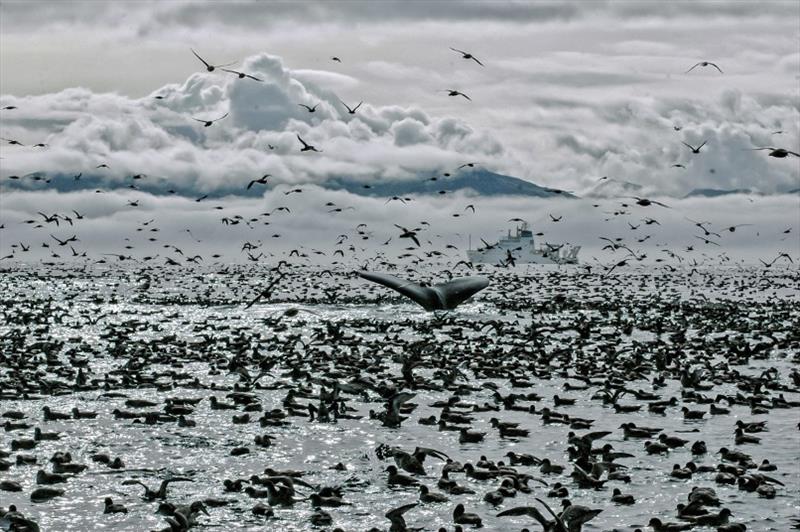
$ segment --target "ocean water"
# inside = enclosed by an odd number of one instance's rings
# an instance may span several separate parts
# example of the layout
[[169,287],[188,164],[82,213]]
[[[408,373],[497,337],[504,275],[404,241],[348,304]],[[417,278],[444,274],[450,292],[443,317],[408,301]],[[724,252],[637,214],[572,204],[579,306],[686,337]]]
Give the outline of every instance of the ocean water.
[[[652,354],[666,349],[683,353],[678,363],[690,369],[727,362],[733,341],[749,344],[758,353],[746,363],[729,368],[752,377],[774,367],[781,389],[761,392],[800,402],[800,395],[789,376],[800,360],[800,297],[797,270],[709,270],[694,274],[639,271],[601,278],[570,269],[525,268],[486,271],[493,284],[453,312],[430,313],[382,288],[342,272],[300,267],[290,269],[270,297],[247,310],[243,306],[276,274],[256,267],[222,266],[194,270],[85,268],[70,266],[43,269],[21,266],[7,269],[0,280],[2,358],[0,411],[21,410],[30,424],[62,435],[58,441],[42,441],[31,451],[40,465],[11,466],[0,478],[22,483],[22,493],[0,491],[0,508],[13,504],[45,530],[158,530],[167,526],[156,502],[143,501],[140,487],[121,484],[132,477],[156,488],[162,478],[179,474],[194,480],[170,484],[168,500],[177,504],[212,498],[228,501],[199,516],[195,529],[252,530],[389,529],[386,511],[419,500],[416,488],[388,488],[385,468],[394,461],[381,459],[374,450],[382,443],[413,451],[416,446],[434,448],[461,462],[507,461],[506,452],[527,453],[567,466],[563,475],[541,475],[536,467],[515,466],[549,483],[564,483],[573,502],[604,510],[583,530],[643,530],[652,516],[676,522],[675,507],[694,486],[713,486],[724,505],[750,530],[787,530],[800,512],[800,408],[775,408],[765,415],[753,415],[749,406],[733,404],[728,415],[706,415],[703,421],[684,421],[679,407],[707,410],[708,406],[681,400],[681,382],[669,374],[664,388],[653,389]],[[402,358],[417,351],[425,362],[413,374],[441,385],[440,371],[458,368],[462,375],[450,390],[414,390],[417,407],[400,428],[387,428],[368,414],[386,404],[373,390],[365,396],[342,394],[348,407],[363,418],[324,423],[291,416],[287,427],[260,427],[256,411],[248,424],[233,424],[232,416],[243,412],[210,409],[210,395],[229,403],[225,395],[245,382],[229,368],[233,357],[242,357],[252,377],[260,373],[255,360],[267,358],[275,363],[251,390],[265,411],[280,407],[290,387],[306,390],[297,402],[315,404],[321,387],[363,376],[379,382],[400,381]],[[471,429],[487,433],[481,444],[459,444],[458,433],[420,424],[417,420],[442,412],[430,404],[451,397],[456,390],[464,403],[494,404],[493,394],[534,393],[543,398],[533,404],[594,421],[591,431],[612,431],[594,445],[608,444],[635,457],[620,459],[631,478],[630,484],[612,480],[601,490],[580,489],[570,478],[566,424],[544,424],[540,415],[510,410],[472,414]],[[315,486],[342,486],[348,506],[326,509],[334,524],[320,528],[311,524],[312,506],[306,501],[275,509],[270,519],[253,515],[251,509],[259,500],[223,490],[222,480],[261,475],[266,467],[304,471],[303,480]],[[530,494],[519,493],[496,507],[481,500],[500,481],[474,481],[457,472],[450,477],[476,491],[475,495],[452,495],[446,504],[421,504],[404,514],[409,527],[453,530],[452,511],[458,502],[482,517],[485,530],[539,529],[529,517],[495,517],[503,509],[535,504],[536,496],[558,509],[559,499],[545,497],[548,489],[532,479]],[[777,496],[772,500],[713,481],[716,473],[696,473],[691,480],[675,480],[668,474],[674,464],[718,465],[720,447],[736,448],[777,465]],[[661,416],[646,410],[622,415],[592,397],[612,370],[595,363],[609,349],[619,353],[620,367],[634,353],[641,358],[641,378],[629,377],[628,387],[679,400]],[[183,428],[172,422],[149,425],[114,419],[113,409],[131,410],[124,401],[135,398],[162,403],[167,397],[202,398],[190,417],[197,427]],[[51,470],[48,460],[55,451],[66,451],[89,468],[60,485],[66,494],[43,504],[29,501],[38,469]],[[664,456],[645,454],[642,440],[623,438],[621,423],[661,428],[690,442]],[[703,380],[712,386],[705,396],[748,394],[739,380],[717,368]],[[735,446],[733,431],[737,420],[768,422],[760,444]],[[529,384],[516,388],[506,376],[488,378],[480,369],[490,364],[510,371],[538,357],[537,373],[520,369],[514,372]],[[42,421],[43,406],[65,413],[74,407],[99,413],[95,420]],[[501,438],[488,421],[493,416],[531,430],[526,438]],[[564,384],[583,385],[568,361],[596,364],[588,390],[565,390]],[[443,462],[430,458],[424,463],[428,474],[416,478],[435,491]],[[74,391],[75,364],[82,365],[89,379],[99,379],[96,389]],[[99,451],[123,459],[126,468],[116,471],[90,460]],[[0,431],[0,449],[9,450],[11,439],[34,437],[31,430]],[[609,501],[613,487],[636,496],[636,505],[619,507]],[[103,499],[109,496],[129,509],[127,514],[103,515]],[[696,440],[705,440],[710,453],[695,458],[687,448]],[[275,438],[268,449],[253,445],[254,436],[267,434]],[[576,399],[575,406],[554,407],[554,394]],[[401,276],[440,280],[444,274],[429,271]],[[122,381],[127,373],[140,379],[103,388],[104,378]],[[247,445],[251,453],[232,457],[231,448]],[[646,404],[626,394],[621,404]],[[43,391],[65,383],[57,395]],[[312,491],[298,485],[298,499]],[[686,335],[678,347],[675,332]],[[331,469],[341,461],[346,471]],[[196,377],[203,387],[189,386]],[[126,397],[108,397],[109,390]]]

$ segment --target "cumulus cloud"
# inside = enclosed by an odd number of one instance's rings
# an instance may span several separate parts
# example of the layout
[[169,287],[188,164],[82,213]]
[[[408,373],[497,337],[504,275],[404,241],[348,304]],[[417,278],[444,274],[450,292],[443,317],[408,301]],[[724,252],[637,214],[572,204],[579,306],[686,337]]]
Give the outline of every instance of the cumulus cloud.
[[[459,118],[433,117],[418,107],[380,106],[364,103],[355,115],[348,114],[334,90],[321,84],[330,78],[324,73],[305,71],[298,77],[276,56],[261,54],[243,60],[241,70],[262,80],[241,79],[225,73],[192,74],[184,83],[163,86],[145,98],[133,99],[117,94],[95,94],[85,89],[69,89],[53,94],[18,98],[7,96],[2,98],[3,105],[15,105],[18,109],[3,116],[3,137],[18,138],[27,146],[7,151],[8,161],[3,164],[4,173],[22,175],[37,172],[48,174],[90,172],[120,184],[134,174],[148,174],[165,184],[183,184],[203,191],[234,187],[264,173],[273,173],[275,182],[324,182],[327,178],[402,179],[441,168],[461,160],[503,155],[502,145],[487,131],[477,131]],[[297,135],[321,149],[323,153],[300,153]],[[228,117],[208,128],[201,121],[219,118],[227,113]],[[49,144],[44,150],[27,147],[40,141]],[[99,172],[95,167],[103,162],[110,167]]]

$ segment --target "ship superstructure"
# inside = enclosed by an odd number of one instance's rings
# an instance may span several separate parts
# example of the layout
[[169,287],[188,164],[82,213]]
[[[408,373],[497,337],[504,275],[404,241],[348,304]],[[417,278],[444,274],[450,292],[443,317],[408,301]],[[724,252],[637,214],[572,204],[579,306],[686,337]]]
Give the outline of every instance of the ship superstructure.
[[471,243],[467,255],[469,261],[477,263],[500,264],[505,265],[511,262],[530,264],[578,264],[577,255],[581,246],[573,246],[566,244],[552,244],[548,243],[536,248],[533,234],[526,222],[518,226],[514,234],[509,230],[507,235],[494,244],[488,244],[484,242],[484,247],[477,249],[471,249]]

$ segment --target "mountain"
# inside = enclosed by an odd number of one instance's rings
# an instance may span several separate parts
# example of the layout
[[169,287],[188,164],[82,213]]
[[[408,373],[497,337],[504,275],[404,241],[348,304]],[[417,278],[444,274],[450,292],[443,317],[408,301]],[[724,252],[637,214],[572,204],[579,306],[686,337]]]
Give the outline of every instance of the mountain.
[[[428,176],[404,180],[396,180],[376,182],[360,181],[342,177],[332,178],[317,185],[333,190],[344,190],[358,195],[386,197],[416,195],[437,195],[443,190],[448,193],[463,191],[479,196],[522,196],[546,198],[557,197],[576,198],[572,193],[555,189],[546,188],[518,178],[494,173],[484,169],[476,169],[469,171],[463,171],[451,177],[443,177],[432,182]],[[130,178],[111,185],[98,175],[83,175],[80,180],[74,180],[71,175],[61,174],[46,174],[41,172],[36,174],[51,179],[49,183],[24,178],[25,185],[21,185],[19,181],[5,181],[8,187],[14,189],[42,190],[49,189],[65,192],[81,190],[108,189],[113,188],[124,189],[133,182]],[[180,196],[195,197],[207,193],[198,191],[193,188],[158,180],[145,178],[135,182],[140,191],[161,195],[173,193]],[[225,186],[208,192],[209,198],[217,198],[230,195],[252,197],[260,197],[269,186],[254,186],[250,190],[246,189],[247,179],[243,179],[240,187]],[[365,183],[369,183],[369,188],[365,188]],[[303,187],[299,182],[296,186]]]
[[492,172],[484,169],[476,169],[469,171],[463,171],[454,176],[441,178],[433,181],[426,177],[407,180],[387,181],[369,184],[369,188],[365,188],[365,182],[339,178],[330,179],[322,185],[326,188],[344,190],[360,195],[377,196],[438,195],[443,190],[447,192],[464,191],[471,192],[479,196],[523,196],[547,198],[554,197],[562,197],[575,198],[574,194],[556,189],[545,188],[525,180]]
[[631,182],[612,179],[604,179],[587,191],[583,196],[594,198],[612,198],[639,195],[643,186]]
[[693,190],[683,198],[700,197],[706,197],[711,198],[728,195],[737,194],[753,194],[753,191],[749,189],[720,189],[701,188]]

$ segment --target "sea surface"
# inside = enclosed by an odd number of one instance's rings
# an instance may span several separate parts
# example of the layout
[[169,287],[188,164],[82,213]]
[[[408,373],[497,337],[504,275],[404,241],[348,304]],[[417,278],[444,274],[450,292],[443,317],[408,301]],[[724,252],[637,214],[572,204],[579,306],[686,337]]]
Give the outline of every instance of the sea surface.
[[[780,389],[761,390],[769,399],[781,393],[788,402],[800,401],[791,373],[799,368],[800,293],[797,270],[729,269],[668,272],[643,269],[604,277],[566,268],[486,269],[492,285],[452,312],[430,313],[384,288],[335,269],[291,267],[272,293],[248,309],[244,306],[278,274],[264,267],[216,266],[193,270],[131,267],[19,266],[8,267],[0,277],[0,392],[0,413],[18,409],[26,415],[25,422],[62,436],[20,453],[36,455],[39,465],[12,465],[0,478],[21,482],[23,492],[0,492],[0,508],[13,504],[47,531],[158,530],[168,527],[155,502],[143,501],[140,486],[121,484],[133,478],[155,487],[166,477],[180,475],[194,480],[170,484],[168,500],[179,505],[208,498],[227,503],[199,515],[195,530],[361,530],[390,528],[385,512],[419,500],[416,488],[387,488],[385,468],[394,462],[375,452],[380,443],[410,451],[419,446],[436,449],[461,462],[506,461],[506,452],[528,453],[567,467],[563,475],[542,475],[536,467],[515,466],[549,483],[567,485],[570,501],[603,511],[583,528],[588,531],[645,529],[651,517],[676,522],[676,504],[684,502],[692,486],[711,486],[748,530],[788,530],[800,511],[800,408],[777,408],[754,416],[749,405],[718,403],[731,413],[685,421],[680,406],[705,410],[709,407],[683,398],[679,370],[706,367],[704,396],[751,394],[734,375],[757,376],[774,367]],[[321,387],[330,391],[333,382],[353,382],[356,373],[379,383],[402,385],[401,363],[413,350],[425,361],[413,370],[420,381],[442,387],[441,372],[458,369],[454,384],[446,389],[416,389],[410,402],[419,405],[397,429],[370,418],[369,410],[382,411],[386,402],[374,389],[362,394],[342,394],[356,419],[321,422],[290,416],[285,427],[260,427],[256,411],[248,424],[234,424],[231,417],[244,411],[210,409],[209,396],[231,403],[226,395],[238,385],[256,396],[264,411],[281,407],[289,389],[303,390],[296,401],[316,405]],[[474,413],[470,429],[487,433],[482,443],[459,444],[458,433],[420,424],[418,419],[442,413],[430,404],[458,395],[465,404],[495,404],[495,394],[534,393],[543,399],[519,404],[544,407],[594,421],[590,430],[612,432],[595,442],[635,456],[616,460],[627,467],[630,483],[612,481],[600,490],[578,488],[569,476],[568,425],[543,423],[540,415],[513,410]],[[223,480],[262,475],[265,468],[303,471],[303,480],[315,486],[342,486],[348,506],[326,509],[334,524],[318,528],[309,522],[313,509],[308,501],[274,509],[273,518],[256,517],[250,510],[259,500],[223,490]],[[495,517],[503,509],[536,504],[536,496],[559,508],[559,499],[546,497],[549,488],[531,479],[529,494],[519,493],[496,507],[482,500],[500,481],[477,481],[457,472],[450,477],[476,491],[475,495],[452,495],[446,504],[421,504],[404,514],[409,527],[453,530],[452,510],[459,501],[482,518],[485,530],[541,529],[530,517]],[[735,448],[776,464],[777,496],[772,500],[715,481],[715,473],[697,473],[687,481],[668,476],[673,464],[719,465],[721,447]],[[627,388],[679,399],[662,416],[628,393],[619,403],[645,405],[639,412],[621,414],[594,397],[612,371],[599,360],[610,351],[618,352],[621,368],[634,354],[641,358],[637,372],[619,369]],[[197,426],[181,428],[174,421],[150,425],[113,417],[133,397],[162,404],[167,397],[201,398],[190,417]],[[60,485],[65,495],[41,504],[29,501],[38,469],[51,470],[49,459],[56,451],[67,451],[88,469]],[[641,439],[625,439],[619,425],[628,422],[659,429],[690,441],[665,455],[647,455]],[[734,445],[735,421],[768,421],[759,444]],[[680,353],[662,388],[654,388],[654,353]],[[491,417],[518,423],[531,434],[523,438],[501,438],[488,422]],[[97,419],[43,422],[44,405],[58,412],[95,411]],[[435,491],[443,462],[428,458],[420,481]],[[748,344],[756,353],[744,363],[728,364],[732,346]],[[0,449],[9,451],[12,438],[33,438],[32,430],[0,431]],[[90,459],[95,452],[122,458],[126,468],[116,471]],[[635,505],[621,507],[609,501],[613,487],[636,496]],[[507,375],[488,376],[480,367],[493,364],[527,382],[514,387]],[[447,274],[434,270],[395,274],[411,279],[444,280]],[[105,496],[128,507],[128,514],[103,515]],[[696,440],[706,441],[708,454],[693,457],[688,447]],[[538,358],[537,373],[513,369],[531,357]],[[254,445],[254,437],[267,433],[275,439],[268,449]],[[254,386],[230,362],[240,360],[251,380],[266,368]],[[555,394],[575,399],[575,406],[555,407]],[[576,379],[570,363],[580,363],[586,379]],[[74,386],[79,366],[89,382]],[[250,454],[231,456],[232,448],[247,446]],[[298,485],[298,500],[311,491]]]

